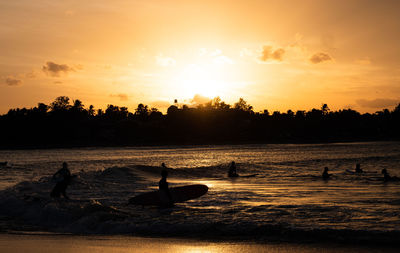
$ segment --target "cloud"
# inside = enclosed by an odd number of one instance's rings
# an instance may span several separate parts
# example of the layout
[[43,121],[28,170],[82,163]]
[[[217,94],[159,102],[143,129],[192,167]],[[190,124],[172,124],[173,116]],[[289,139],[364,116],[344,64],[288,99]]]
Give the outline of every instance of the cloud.
[[364,99],[360,99],[356,100],[356,103],[362,107],[373,108],[384,108],[388,107],[395,106],[400,103],[400,99],[390,99],[379,98],[375,99],[369,100]]
[[170,57],[166,57],[162,55],[160,55],[156,57],[156,63],[160,66],[164,67],[175,66],[176,64],[176,60]]
[[239,53],[240,57],[253,57],[254,54],[252,50],[247,48],[242,48]]
[[321,53],[317,53],[312,56],[311,55],[310,61],[315,64],[322,63],[320,62],[328,61],[332,60],[331,56],[328,55],[328,54],[320,52]]
[[22,80],[11,77],[7,77],[5,80],[5,83],[9,86],[16,86],[22,84]]
[[25,77],[28,78],[32,79],[37,77],[37,75],[36,71],[32,71],[30,72],[25,74]]
[[209,61],[216,65],[222,66],[220,65],[234,64],[234,61],[229,57],[223,54],[222,50],[219,49],[209,50],[205,48],[200,48],[199,51],[199,56],[205,60],[205,61]]
[[201,94],[195,94],[193,98],[190,101],[191,104],[195,105],[204,104],[210,102],[212,99],[208,97],[200,95]]
[[57,64],[53,62],[49,61],[42,67],[42,69],[47,75],[55,77],[59,77],[61,73],[66,74],[68,74],[69,72],[73,72],[76,70],[72,68],[65,64]]
[[264,62],[271,60],[281,61],[283,60],[283,56],[285,53],[285,49],[281,48],[280,48],[273,50],[274,49],[270,46],[263,46],[263,49],[261,53],[260,60]]
[[120,99],[122,101],[127,101],[129,98],[127,94],[119,93],[121,94],[111,94],[110,97],[116,97]]
[[83,65],[81,64],[76,64],[75,66],[74,64],[74,69],[81,70],[83,70]]
[[234,61],[228,57],[223,55],[219,55],[221,56],[217,56],[213,59],[213,63],[219,65],[230,64],[234,64]]

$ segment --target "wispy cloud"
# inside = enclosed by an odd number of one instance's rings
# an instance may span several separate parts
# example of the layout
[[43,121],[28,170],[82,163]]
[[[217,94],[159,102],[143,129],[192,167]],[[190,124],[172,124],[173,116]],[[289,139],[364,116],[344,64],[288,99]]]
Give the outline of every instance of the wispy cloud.
[[67,74],[70,72],[74,72],[75,70],[75,69],[65,64],[59,64],[49,61],[42,67],[42,69],[47,75],[55,77],[59,77],[62,74]]
[[281,61],[283,60],[283,57],[285,53],[285,49],[281,48],[273,49],[272,46],[263,46],[262,53],[261,51],[261,56],[258,58],[262,61],[265,62],[270,60]]
[[204,96],[203,96],[199,94],[195,94],[193,98],[190,101],[191,104],[193,105],[197,105],[204,104],[212,100],[211,99],[211,98]]
[[309,60],[314,64],[316,64],[327,61],[331,61],[332,59],[332,57],[326,53],[319,52],[321,53],[317,53],[311,56],[311,58]]
[[213,60],[213,63],[219,65],[230,64],[234,64],[234,61],[230,58],[226,56],[222,55],[218,55],[220,56],[216,56]]
[[37,77],[37,72],[36,71],[32,71],[30,72],[25,74],[25,78],[29,78],[32,79]]
[[360,99],[356,100],[356,103],[362,107],[371,108],[380,108],[378,109],[394,106],[400,103],[400,98],[398,99],[392,99],[378,98],[376,99],[368,100],[364,99]]
[[253,57],[254,53],[253,54],[253,50],[246,48],[242,48],[239,53],[240,57]]
[[204,59],[210,60],[213,64],[219,65],[234,64],[234,61],[229,57],[223,54],[222,50],[219,49],[209,50],[205,48],[201,48],[200,51],[199,56],[203,58]]
[[22,84],[22,80],[11,77],[7,77],[5,80],[5,83],[9,86],[16,86]]

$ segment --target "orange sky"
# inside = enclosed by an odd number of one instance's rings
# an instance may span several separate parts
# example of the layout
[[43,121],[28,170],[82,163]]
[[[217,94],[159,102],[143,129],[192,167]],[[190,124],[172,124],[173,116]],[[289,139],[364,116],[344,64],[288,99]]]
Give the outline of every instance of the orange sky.
[[36,0],[0,1],[0,113],[6,113],[10,108],[35,106],[39,102],[49,103],[62,94],[83,101],[86,106],[92,104],[97,108],[103,108],[108,104],[127,106],[132,112],[140,102],[154,106],[164,111],[176,99],[183,103],[197,103],[203,101],[196,98],[220,96],[222,100],[232,104],[242,97],[258,110],[307,110],[327,102],[331,109],[352,108],[362,112],[374,112],[383,108],[392,108],[400,102],[400,20],[398,16],[400,1],[351,0],[341,1],[316,0],[282,1],[166,1],[162,0],[130,1],[72,1]]

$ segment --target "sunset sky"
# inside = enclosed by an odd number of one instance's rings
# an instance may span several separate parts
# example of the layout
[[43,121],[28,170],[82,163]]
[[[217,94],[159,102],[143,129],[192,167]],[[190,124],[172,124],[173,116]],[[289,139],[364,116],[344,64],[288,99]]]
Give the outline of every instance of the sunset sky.
[[147,0],[143,1],[99,0],[94,1],[18,0],[0,0],[0,114],[6,113],[10,108],[36,106],[38,102],[50,103],[58,96],[63,95],[82,100],[86,106],[92,104],[97,108],[105,108],[107,104],[127,106],[132,112],[140,102],[164,110],[176,99],[180,102],[194,105],[219,95],[223,101],[232,104],[242,97],[258,111],[266,108],[270,111],[305,110],[327,103],[332,110],[350,108],[363,112],[374,112],[383,108],[393,109],[400,101],[400,1],[352,0],[246,1],[185,1]]

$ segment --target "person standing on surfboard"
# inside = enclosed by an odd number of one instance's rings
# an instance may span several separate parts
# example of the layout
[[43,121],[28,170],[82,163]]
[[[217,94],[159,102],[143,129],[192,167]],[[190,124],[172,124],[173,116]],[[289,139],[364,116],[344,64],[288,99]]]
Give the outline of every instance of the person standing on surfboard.
[[160,181],[159,182],[159,190],[165,192],[168,197],[171,204],[173,203],[171,194],[170,193],[167,180],[168,172],[167,170],[162,170],[161,175],[162,177]]
[[236,169],[236,165],[234,161],[232,161],[228,171],[228,177],[238,177],[239,175],[237,173]]
[[56,172],[53,176],[53,180],[57,182],[55,186],[51,192],[50,196],[54,198],[59,198],[62,194],[66,200],[70,198],[66,195],[66,189],[70,183],[72,178],[69,168],[68,170],[68,165],[65,161],[62,168]]

